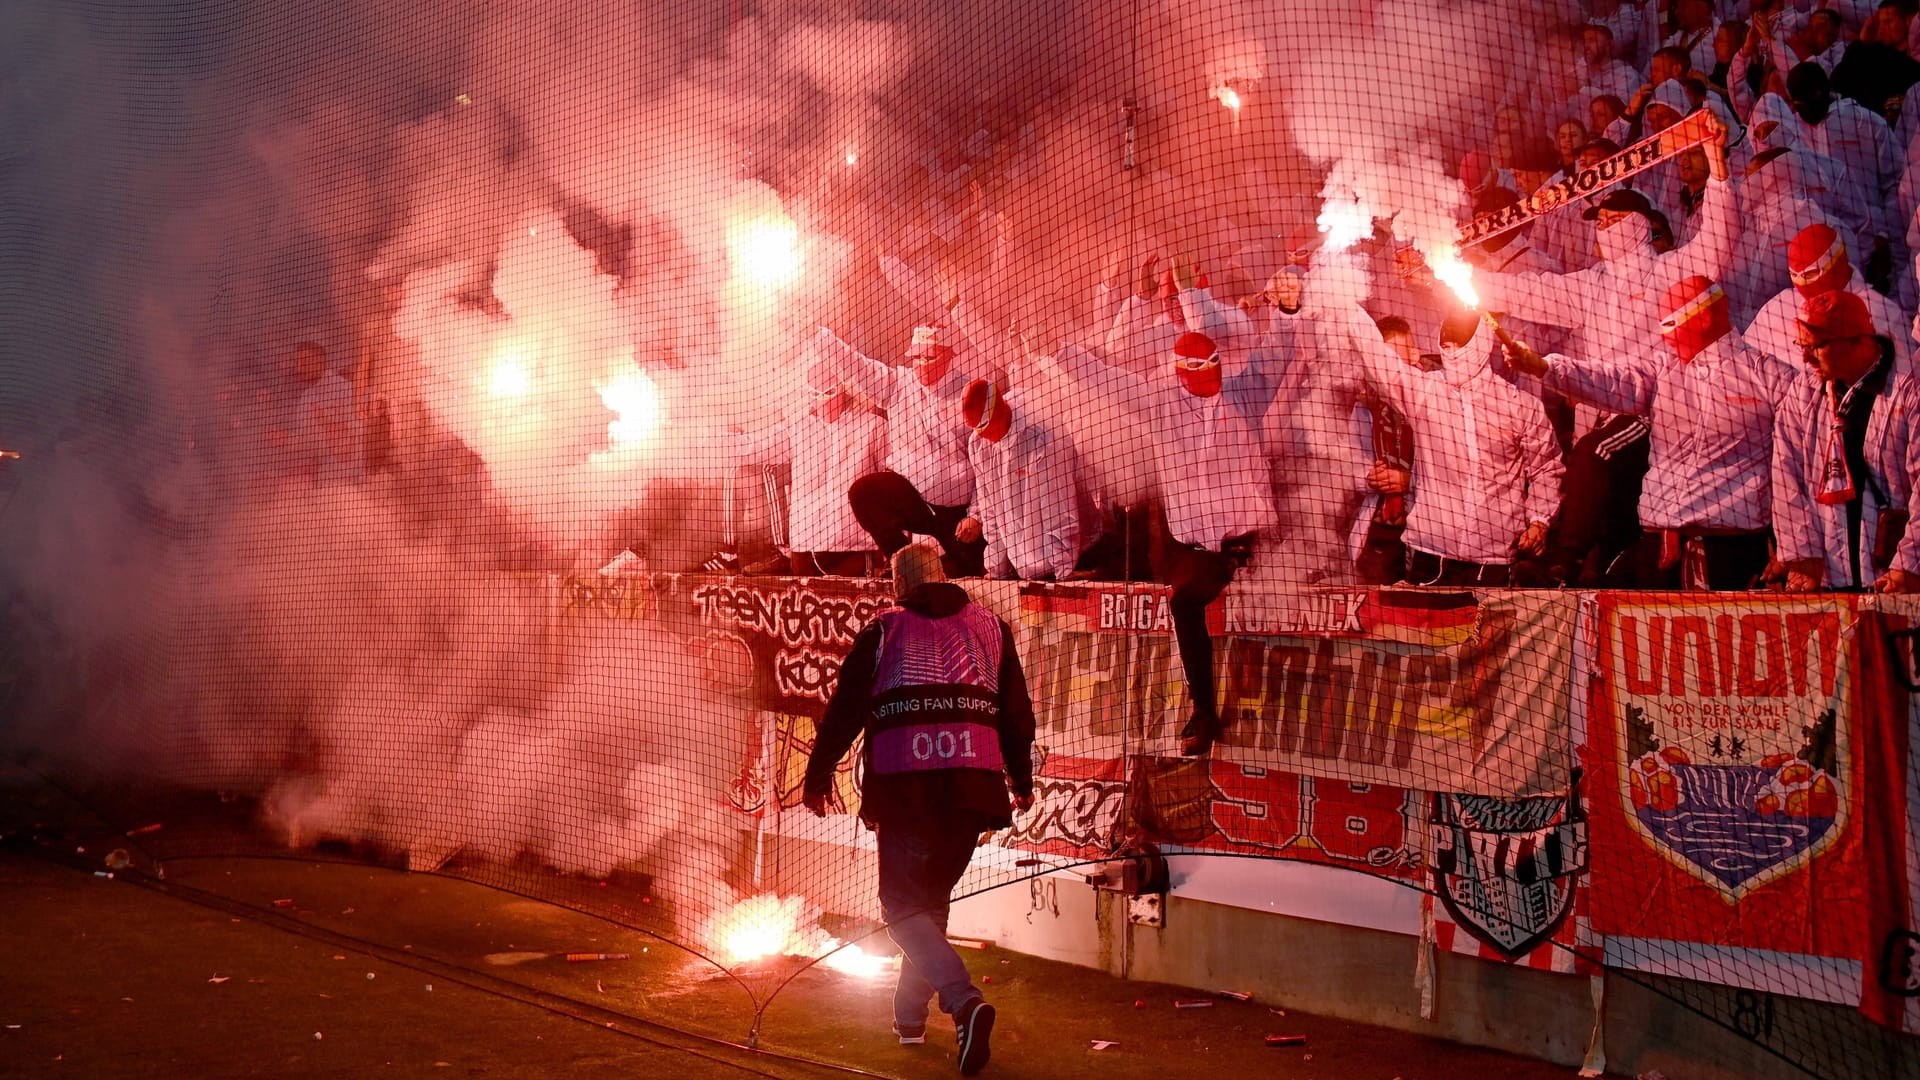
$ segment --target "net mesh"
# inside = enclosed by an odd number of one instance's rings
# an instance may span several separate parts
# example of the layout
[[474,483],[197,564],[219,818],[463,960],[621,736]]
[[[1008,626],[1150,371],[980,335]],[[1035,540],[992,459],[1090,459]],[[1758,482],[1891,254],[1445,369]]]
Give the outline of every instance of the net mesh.
[[[739,973],[783,954],[860,971],[919,907],[893,899],[873,830],[979,836],[951,895],[971,896],[1074,869],[1135,890],[1216,901],[1414,935],[1430,1014],[1436,950],[1558,977],[1631,978],[1817,1076],[1895,1076],[1920,1032],[1920,751],[1914,694],[1920,399],[1908,372],[1914,299],[1910,5],[1519,0],[785,2],[116,4],[16,4],[0,16],[0,527],[8,749],[124,832],[137,870],[213,853],[361,858],[488,883],[607,916]],[[1202,890],[1192,856],[1288,861],[1304,875]],[[936,559],[986,619],[959,614],[954,594],[890,579],[901,548]],[[1420,894],[1385,923],[1357,911],[1377,880]]]

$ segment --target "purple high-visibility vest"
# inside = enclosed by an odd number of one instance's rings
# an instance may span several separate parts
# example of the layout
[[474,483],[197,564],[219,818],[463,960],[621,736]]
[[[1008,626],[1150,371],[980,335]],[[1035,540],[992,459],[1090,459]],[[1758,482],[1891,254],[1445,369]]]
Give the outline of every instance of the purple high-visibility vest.
[[879,775],[951,769],[1002,770],[1003,760],[998,738],[998,678],[1002,655],[1002,626],[994,616],[971,602],[951,617],[933,618],[898,606],[879,613],[881,636],[868,731],[872,770]]

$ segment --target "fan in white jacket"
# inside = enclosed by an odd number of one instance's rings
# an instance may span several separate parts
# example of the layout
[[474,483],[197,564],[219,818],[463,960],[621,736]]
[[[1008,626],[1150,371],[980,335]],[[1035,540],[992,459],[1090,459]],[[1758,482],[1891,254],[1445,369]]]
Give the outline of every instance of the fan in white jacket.
[[1310,284],[1299,266],[1288,266],[1275,274],[1268,288],[1276,301],[1263,312],[1268,317],[1261,347],[1262,361],[1275,369],[1277,386],[1259,424],[1266,457],[1271,460],[1279,528],[1260,548],[1256,565],[1260,576],[1287,582],[1342,584],[1354,580],[1347,540],[1369,490],[1364,479],[1373,463],[1359,409],[1363,373],[1338,357],[1339,341],[1326,334],[1327,316],[1308,295]]
[[837,380],[888,411],[888,427],[885,466],[856,480],[846,493],[857,519],[889,558],[916,535],[929,535],[939,541],[950,562],[949,572],[957,577],[981,573],[979,544],[957,540],[953,533],[973,495],[973,476],[966,452],[967,429],[959,409],[960,396],[970,379],[957,368],[944,326],[916,327],[906,366],[895,367],[861,355],[824,327],[817,333],[814,346]]
[[816,359],[808,368],[806,381],[815,398],[806,408],[750,441],[742,457],[746,464],[791,463],[792,483],[789,516],[789,544],[794,554],[795,572],[833,571],[826,555],[876,551],[873,541],[854,516],[846,493],[855,480],[878,469],[884,452],[886,422],[839,381],[830,364]]
[[963,394],[963,415],[974,430],[968,448],[976,479],[974,503],[957,531],[964,540],[976,534],[985,541],[985,568],[989,577],[1029,580],[1066,580],[1073,571],[1080,556],[1099,534],[1099,514],[1085,483],[1071,438],[1031,419],[1004,394],[999,383],[976,379]]
[[1840,202],[1843,220],[1855,226],[1854,249],[1869,259],[1877,242],[1892,243],[1903,235],[1893,220],[1903,160],[1895,151],[1893,135],[1883,118],[1850,100],[1833,96],[1826,72],[1814,63],[1802,63],[1791,70],[1787,79],[1790,103],[1803,124],[1801,144],[1838,162],[1842,187]]
[[1920,395],[1911,376],[1893,374],[1891,341],[1873,323],[1864,301],[1848,291],[1830,291],[1811,300],[1800,322],[1801,338],[1813,373],[1800,379],[1776,415],[1772,483],[1777,554],[1790,591],[1871,587],[1886,592],[1920,592],[1920,533],[1908,523],[1920,504]]
[[1564,327],[1576,333],[1569,347],[1581,355],[1615,355],[1631,352],[1657,336],[1659,298],[1680,279],[1698,274],[1719,281],[1729,268],[1740,234],[1739,205],[1727,177],[1724,149],[1717,138],[1707,144],[1712,177],[1707,184],[1699,229],[1692,241],[1665,254],[1654,249],[1651,205],[1643,194],[1617,188],[1585,213],[1597,219],[1601,262],[1590,268],[1566,274],[1511,273],[1478,275],[1475,283],[1485,308],[1537,323]]
[[[1756,135],[1750,142],[1764,145],[1752,158],[1739,189],[1744,227],[1729,276],[1721,282],[1728,293],[1736,326],[1748,326],[1765,303],[1792,286],[1792,273],[1787,254],[1793,238],[1808,227],[1820,224],[1851,232],[1833,208],[1837,201],[1836,165],[1824,157],[1790,144],[1791,129],[1776,125],[1764,136]],[[1765,100],[1780,101],[1773,94]]]
[[1852,264],[1845,237],[1829,224],[1815,224],[1797,233],[1788,246],[1787,255],[1793,286],[1776,294],[1760,309],[1743,335],[1749,344],[1795,366],[1801,358],[1798,322],[1805,304],[1818,295],[1839,290],[1849,291],[1863,300],[1876,327],[1882,328],[1894,345],[1894,373],[1906,373],[1911,365],[1911,337],[1903,332],[1909,320],[1893,301],[1869,287]]
[[1728,299],[1718,284],[1699,277],[1682,280],[1663,299],[1662,334],[1671,350],[1621,359],[1542,356],[1515,342],[1507,352],[1517,370],[1541,377],[1544,386],[1607,412],[1646,417],[1651,425],[1651,454],[1638,505],[1639,524],[1648,532],[1633,562],[1638,587],[1745,589],[1765,570],[1769,557],[1766,532],[1771,510],[1769,487],[1775,408],[1800,376],[1796,367],[1748,347],[1732,329]]
[[1403,539],[1415,564],[1423,554],[1438,565],[1437,583],[1502,585],[1516,554],[1538,554],[1544,547],[1547,528],[1557,512],[1564,468],[1556,438],[1539,399],[1514,387],[1491,369],[1496,335],[1488,321],[1470,312],[1450,318],[1441,331],[1442,370],[1427,373],[1407,366],[1382,339],[1364,310],[1354,305],[1346,323],[1348,346],[1362,361],[1368,380],[1413,426],[1416,446],[1409,517]]

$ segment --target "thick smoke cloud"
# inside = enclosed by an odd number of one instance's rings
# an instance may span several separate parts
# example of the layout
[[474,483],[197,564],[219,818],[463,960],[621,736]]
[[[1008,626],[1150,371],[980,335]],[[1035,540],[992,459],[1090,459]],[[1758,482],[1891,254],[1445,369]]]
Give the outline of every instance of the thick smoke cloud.
[[[0,447],[17,438],[27,453],[0,489],[0,549],[13,639],[39,656],[41,711],[7,732],[16,745],[112,770],[249,791],[290,842],[339,833],[431,849],[461,845],[503,861],[525,852],[573,870],[649,861],[690,898],[725,875],[731,825],[702,808],[737,763],[738,705],[687,699],[690,659],[670,632],[623,641],[628,667],[593,642],[552,639],[513,580],[603,562],[631,543],[669,570],[689,567],[720,535],[714,486],[733,470],[734,429],[756,430],[791,405],[818,325],[876,357],[897,357],[919,313],[877,273],[881,253],[960,286],[985,318],[1039,348],[1100,337],[1087,300],[1097,279],[1152,255],[1192,258],[1230,301],[1264,285],[1280,240],[1314,224],[1329,177],[1405,238],[1440,233],[1461,202],[1447,163],[1482,142],[1503,92],[1528,102],[1529,70],[1560,15],[1534,3],[1377,2],[1104,4],[1085,0],[380,3],[195,1],[116,5],[27,0],[0,13]],[[391,461],[374,475],[275,478],[277,444],[296,343],[318,344],[332,373],[381,405],[353,423],[389,431]],[[1040,390],[1119,494],[1143,490],[1138,429],[1121,409]]]

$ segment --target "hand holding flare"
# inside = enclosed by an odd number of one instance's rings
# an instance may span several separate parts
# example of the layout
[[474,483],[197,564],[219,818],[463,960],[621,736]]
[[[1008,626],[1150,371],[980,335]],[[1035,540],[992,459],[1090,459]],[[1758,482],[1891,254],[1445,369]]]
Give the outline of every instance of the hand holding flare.
[[1500,341],[1509,363],[1520,373],[1537,377],[1544,376],[1548,370],[1548,364],[1540,354],[1510,334],[1491,312],[1486,317]]

